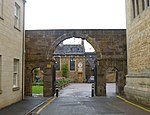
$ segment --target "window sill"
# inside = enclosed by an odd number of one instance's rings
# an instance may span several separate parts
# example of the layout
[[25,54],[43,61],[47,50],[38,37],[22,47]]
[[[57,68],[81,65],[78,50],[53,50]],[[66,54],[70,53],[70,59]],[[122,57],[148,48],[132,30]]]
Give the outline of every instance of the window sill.
[[76,72],[76,70],[70,70],[70,72]]
[[15,29],[21,32],[21,30],[15,26],[14,27]]
[[2,94],[2,90],[0,90],[0,94]]
[[18,87],[15,87],[11,90],[16,91],[17,91],[21,88]]

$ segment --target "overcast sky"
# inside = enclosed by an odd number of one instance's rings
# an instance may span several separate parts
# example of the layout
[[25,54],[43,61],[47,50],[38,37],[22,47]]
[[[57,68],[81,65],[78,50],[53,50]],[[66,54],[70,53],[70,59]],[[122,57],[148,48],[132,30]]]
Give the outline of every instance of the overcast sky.
[[124,29],[126,28],[125,7],[125,0],[27,0],[26,7],[25,30],[37,29]]

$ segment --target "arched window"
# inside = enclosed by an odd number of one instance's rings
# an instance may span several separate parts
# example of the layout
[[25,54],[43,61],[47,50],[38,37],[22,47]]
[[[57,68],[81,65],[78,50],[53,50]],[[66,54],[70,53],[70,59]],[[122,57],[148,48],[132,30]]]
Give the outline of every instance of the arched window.
[[133,18],[135,18],[135,2],[136,1],[132,0],[132,5],[133,11],[132,9],[133,14]]
[[136,7],[137,15],[139,15],[139,0],[136,0]]
[[72,56],[70,58],[70,71],[75,71],[75,58],[76,57]]
[[147,6],[150,6],[150,0],[147,0]]
[[144,11],[146,8],[145,4],[145,0],[142,0],[142,10]]

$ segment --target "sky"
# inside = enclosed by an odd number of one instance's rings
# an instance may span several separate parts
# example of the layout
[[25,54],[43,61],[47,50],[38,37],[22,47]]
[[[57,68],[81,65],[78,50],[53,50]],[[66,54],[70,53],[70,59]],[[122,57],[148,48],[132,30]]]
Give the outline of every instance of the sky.
[[[27,30],[48,29],[125,29],[126,27],[125,5],[125,0],[26,0],[27,2],[26,1],[25,28]],[[85,48],[86,52],[93,52],[94,50],[92,46],[87,42],[85,40]],[[67,40],[64,42],[71,44],[73,40],[75,45],[77,43],[81,40],[77,39],[73,39],[75,40],[69,39],[71,40]]]
[[40,29],[125,29],[126,27],[125,6],[125,0],[27,0],[26,6],[25,25],[25,29],[27,30]]
[[[69,45],[67,44],[71,45],[74,44],[72,45],[77,44],[81,44],[82,40],[81,38],[76,38],[72,37],[72,38],[64,40],[63,43],[64,44],[65,44]],[[95,50],[90,43],[89,43],[85,40],[84,39],[84,44],[85,52],[95,52]]]

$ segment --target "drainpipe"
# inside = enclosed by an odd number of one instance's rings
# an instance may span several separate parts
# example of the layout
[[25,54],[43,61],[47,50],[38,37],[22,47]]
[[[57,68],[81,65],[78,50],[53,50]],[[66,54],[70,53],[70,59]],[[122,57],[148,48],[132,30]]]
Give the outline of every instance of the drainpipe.
[[24,98],[24,80],[25,78],[24,79],[25,74],[25,70],[24,72],[25,66],[25,6],[26,0],[23,0],[23,34],[22,47],[22,101]]

